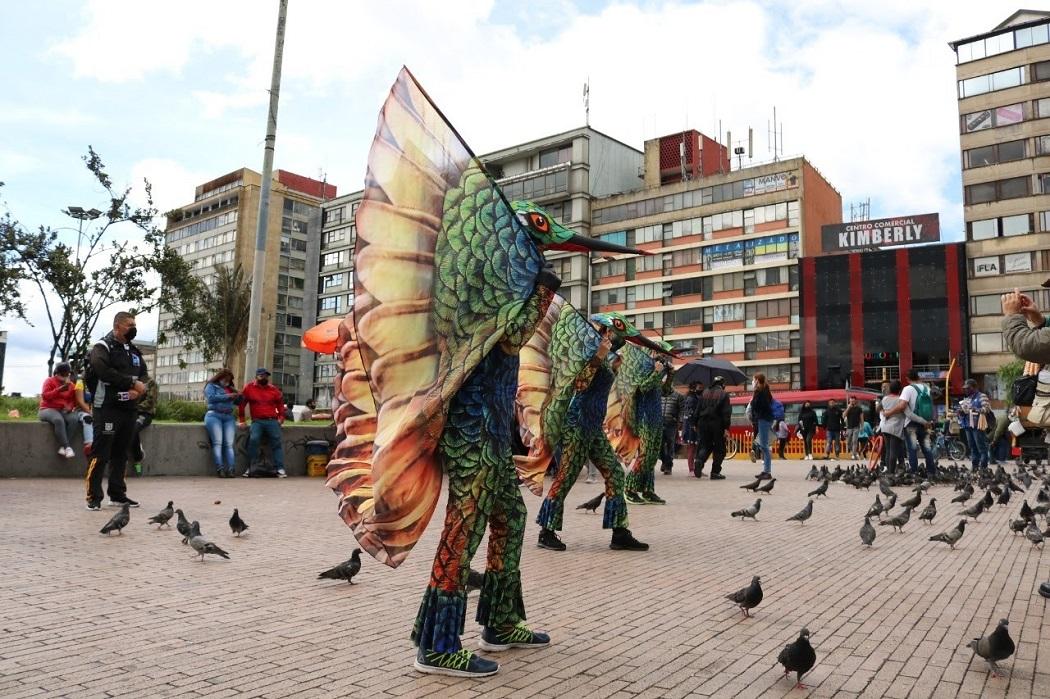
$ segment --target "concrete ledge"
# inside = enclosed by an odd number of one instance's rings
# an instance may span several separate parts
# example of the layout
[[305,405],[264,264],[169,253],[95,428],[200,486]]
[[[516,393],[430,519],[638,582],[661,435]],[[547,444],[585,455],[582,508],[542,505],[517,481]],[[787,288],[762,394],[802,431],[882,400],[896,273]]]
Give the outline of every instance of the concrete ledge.
[[[0,478],[47,477],[84,477],[87,462],[83,455],[81,434],[76,434],[73,445],[78,457],[67,460],[57,454],[57,446],[51,426],[42,422],[0,421]],[[142,444],[146,454],[142,476],[205,476],[214,473],[209,442],[203,424],[153,424],[142,433]],[[290,443],[310,439],[326,439],[334,443],[335,425],[320,423],[289,423],[283,426],[286,470],[291,477],[306,475],[304,448]],[[236,446],[238,474],[246,467],[245,447],[248,430],[238,430]]]

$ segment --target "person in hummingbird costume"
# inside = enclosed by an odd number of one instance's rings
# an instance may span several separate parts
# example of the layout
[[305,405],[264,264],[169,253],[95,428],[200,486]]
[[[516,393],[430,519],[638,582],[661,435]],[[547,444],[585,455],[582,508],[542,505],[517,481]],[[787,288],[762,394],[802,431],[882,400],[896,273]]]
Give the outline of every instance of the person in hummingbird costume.
[[[476,619],[483,626],[480,647],[490,651],[547,646],[550,637],[527,627],[518,566],[526,516],[510,447],[520,351],[544,316],[560,282],[544,261],[542,250],[639,252],[573,234],[529,202],[509,202],[478,160],[407,69],[402,70],[382,110],[370,153],[364,193],[356,218],[358,237],[354,252],[355,304],[342,350],[344,374],[340,389],[351,407],[335,416],[345,420],[344,438],[328,468],[329,483],[340,495],[340,512],[365,551],[392,567],[398,567],[421,536],[438,504],[443,473],[448,475],[449,489],[444,524],[430,578],[410,636],[418,647],[414,667],[424,673],[478,677],[497,673],[499,664],[462,648],[469,563],[488,530],[487,564]],[[373,404],[364,400],[350,375],[368,383]]]
[[614,352],[629,342],[662,353],[661,347],[642,335],[622,314],[614,312],[593,314],[590,323],[569,304],[558,297],[552,304],[544,321],[523,352],[518,390],[519,422],[529,454],[519,459],[519,470],[527,482],[533,482],[531,475],[542,471],[553,457],[557,457],[557,471],[536,519],[541,528],[538,546],[560,551],[566,548],[556,532],[562,528],[564,500],[588,459],[594,463],[605,480],[605,503],[603,527],[614,530],[609,548],[627,550],[647,550],[649,546],[635,539],[628,528],[627,506],[624,496],[624,472],[603,428],[611,389],[622,358]]
[[[629,362],[626,355],[617,377],[631,373],[642,373],[642,378],[636,382],[631,400],[634,406],[633,415],[634,429],[639,435],[639,447],[632,460],[626,461],[625,498],[629,504],[667,504],[655,492],[655,464],[660,455],[663,436],[663,424],[661,408],[661,398],[673,389],[673,366],[667,356],[673,356],[673,347],[664,340],[656,340],[662,351],[648,354],[634,347],[625,347],[634,361]],[[636,372],[634,366],[641,365]]]

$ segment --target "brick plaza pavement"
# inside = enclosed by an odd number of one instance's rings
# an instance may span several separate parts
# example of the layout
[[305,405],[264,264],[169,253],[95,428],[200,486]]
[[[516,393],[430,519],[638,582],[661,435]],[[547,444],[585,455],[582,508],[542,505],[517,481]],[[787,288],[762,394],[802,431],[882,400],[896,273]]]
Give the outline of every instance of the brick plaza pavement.
[[[741,460],[727,466],[728,481],[687,479],[680,461],[672,477],[657,475],[658,491],[670,505],[631,508],[632,531],[653,547],[648,553],[610,552],[600,516],[567,511],[564,554],[535,548],[536,527],[530,520],[521,568],[530,623],[553,634],[554,644],[546,649],[498,654],[504,665],[497,677],[475,680],[418,675],[410,666],[415,652],[407,637],[428,575],[443,508],[405,564],[393,571],[365,556],[357,584],[315,580],[317,572],[347,557],[355,542],[335,513],[335,496],[317,479],[268,480],[177,478],[130,480],[129,494],[142,502],[124,535],[105,538],[96,532],[115,510],[85,511],[79,480],[9,480],[0,482],[0,697],[190,697],[199,696],[606,697],[1050,697],[1050,627],[1045,600],[1033,591],[1050,576],[1050,556],[1006,530],[1021,501],[979,517],[955,552],[926,538],[955,524],[950,487],[933,488],[940,510],[933,528],[913,520],[900,535],[880,526],[873,551],[860,547],[857,531],[874,494],[834,482],[806,526],[782,521],[805,504],[805,464],[776,463],[777,486],[765,499],[757,523],[732,520],[727,513],[754,501],[739,488],[757,469]],[[154,531],[145,521],[171,499],[233,558],[197,563],[174,530]],[[1007,617],[1018,652],[1002,665],[1008,677],[990,680],[984,662],[974,661],[965,641],[990,631],[999,617]],[[811,629],[819,663],[806,679],[813,689],[797,691],[775,663],[777,653],[804,625]],[[722,595],[747,584],[754,573],[762,576],[766,599],[748,620]],[[236,540],[226,524],[234,506],[251,526],[246,537]],[[600,490],[580,480],[568,499],[572,507]],[[464,642],[475,649],[478,637],[472,594]],[[541,501],[525,493],[531,516]]]

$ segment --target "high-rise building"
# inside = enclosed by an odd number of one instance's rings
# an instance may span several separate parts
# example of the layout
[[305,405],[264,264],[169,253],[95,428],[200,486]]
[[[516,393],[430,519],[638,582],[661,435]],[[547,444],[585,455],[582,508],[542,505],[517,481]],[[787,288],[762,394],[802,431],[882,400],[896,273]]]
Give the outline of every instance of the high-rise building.
[[[353,254],[356,237],[356,212],[364,191],[357,191],[331,200],[324,205],[320,244],[318,275],[318,296],[316,312],[318,322],[346,315],[352,306],[354,297]],[[334,378],[338,372],[334,357],[330,355],[317,355],[313,370],[313,396],[319,407],[325,408],[330,406],[334,391]]]
[[[271,381],[282,389],[288,402],[301,403],[312,396],[314,354],[301,347],[302,332],[316,321],[318,269],[321,235],[321,209],[323,202],[336,196],[336,186],[281,170],[274,171],[269,213],[265,268],[262,279],[252,279],[262,175],[244,167],[196,187],[194,201],[167,213],[166,243],[194,265],[194,272],[208,283],[213,285],[217,265],[240,266],[251,283],[262,283],[262,321],[259,340],[259,364],[272,371]],[[157,349],[156,367],[152,367],[161,393],[167,397],[201,400],[203,385],[221,364],[221,356],[205,362],[200,350],[186,351],[183,339],[170,332],[171,316],[162,312],[158,326],[168,337]],[[231,367],[238,382],[245,372],[243,352],[231,357]]]
[[1040,309],[1050,308],[1050,294],[1040,286],[1050,273],[1050,17],[1050,15],[1050,12],[1019,10],[989,31],[949,43],[956,54],[959,120],[970,299],[969,345],[971,372],[985,382],[985,389],[996,393],[998,367],[1014,358],[1005,349],[1000,328],[1000,294],[1016,287],[1034,296]]
[[651,256],[592,261],[591,310],[620,310],[648,335],[664,337],[689,358],[708,352],[735,363],[749,374],[762,371],[776,388],[800,387],[799,256],[820,254],[821,225],[841,222],[841,196],[809,162],[799,157],[731,171],[726,147],[694,131],[654,139],[645,143],[645,188],[600,199],[592,203],[591,234],[602,239],[647,250]]

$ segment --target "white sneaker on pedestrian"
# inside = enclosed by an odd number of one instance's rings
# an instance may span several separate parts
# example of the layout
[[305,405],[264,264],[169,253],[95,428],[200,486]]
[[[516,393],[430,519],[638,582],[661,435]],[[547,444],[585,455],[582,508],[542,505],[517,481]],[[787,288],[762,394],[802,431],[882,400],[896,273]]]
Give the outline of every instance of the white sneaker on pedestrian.
[[59,450],[60,455],[64,456],[65,458],[70,459],[75,457],[75,453],[71,447],[64,447]]
[[277,470],[277,476],[280,478],[286,478],[287,476],[286,470],[282,468]]

